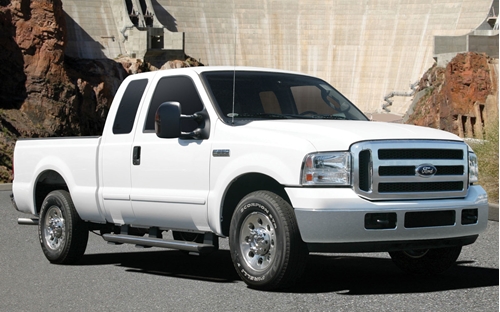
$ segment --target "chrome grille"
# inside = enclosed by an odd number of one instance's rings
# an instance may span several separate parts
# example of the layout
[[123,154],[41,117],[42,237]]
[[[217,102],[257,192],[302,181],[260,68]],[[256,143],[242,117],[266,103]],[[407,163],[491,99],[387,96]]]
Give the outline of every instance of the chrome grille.
[[[360,196],[373,200],[398,199],[447,198],[465,197],[467,192],[468,170],[467,144],[460,142],[424,140],[398,140],[396,141],[377,141],[356,143],[351,148],[353,159],[353,181],[355,190]],[[432,172],[426,175],[418,170],[423,167],[431,168]]]

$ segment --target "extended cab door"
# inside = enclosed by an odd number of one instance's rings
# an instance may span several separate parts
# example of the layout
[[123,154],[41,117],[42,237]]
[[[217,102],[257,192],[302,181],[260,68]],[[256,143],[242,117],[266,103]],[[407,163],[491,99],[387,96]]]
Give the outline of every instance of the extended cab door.
[[130,81],[126,86],[125,90],[116,94],[116,98],[121,99],[118,106],[112,106],[108,116],[116,116],[112,123],[106,125],[100,148],[101,178],[101,188],[103,204],[107,221],[119,224],[130,224],[134,222],[135,218],[130,200],[131,180],[131,162],[132,146],[134,134],[133,129],[137,119],[139,106],[148,84],[147,78]]
[[[156,136],[154,129],[154,120],[156,111],[160,104],[169,101],[180,102],[183,115],[190,115],[203,110],[203,104],[194,81],[190,76],[165,76],[157,75],[153,84],[155,89],[151,97],[150,103],[142,110],[140,119],[144,127],[138,127],[136,133],[133,145],[134,164],[131,170],[131,178],[132,182],[131,199],[137,225],[157,226],[178,229],[208,230],[207,213],[207,200],[209,185],[209,171],[210,149],[208,140],[163,139]],[[197,126],[196,122],[189,120],[181,124],[182,130],[186,132],[193,131]]]

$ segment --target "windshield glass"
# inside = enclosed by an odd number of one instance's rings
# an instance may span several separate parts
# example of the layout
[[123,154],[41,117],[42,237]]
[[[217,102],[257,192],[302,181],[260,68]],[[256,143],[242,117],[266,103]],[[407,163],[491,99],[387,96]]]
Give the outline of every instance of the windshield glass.
[[[202,74],[221,117],[227,122],[234,120],[273,119],[326,119],[349,120],[368,120],[366,116],[341,94],[324,81],[313,77],[292,74],[246,71],[222,71],[218,72],[206,72]],[[233,85],[235,91],[233,97]]]

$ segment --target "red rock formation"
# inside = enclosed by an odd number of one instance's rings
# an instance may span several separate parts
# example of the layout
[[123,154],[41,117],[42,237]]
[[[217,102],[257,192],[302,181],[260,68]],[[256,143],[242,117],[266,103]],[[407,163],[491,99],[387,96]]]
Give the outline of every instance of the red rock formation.
[[6,121],[10,123],[18,132],[22,136],[40,136],[83,135],[98,134],[101,130],[104,123],[95,117],[104,117],[119,83],[126,75],[120,64],[109,60],[80,62],[65,58],[64,53],[66,25],[61,0],[42,0],[36,1],[14,0],[8,5],[3,7],[3,11],[10,12],[12,27],[15,31],[14,39],[16,44],[13,48],[18,50],[22,56],[23,72],[25,79],[25,97],[12,100],[11,107],[20,108],[21,116],[17,111],[15,120],[4,115]]
[[497,95],[496,85],[492,80],[490,59],[487,55],[470,52],[457,55],[445,68],[433,67],[426,73],[420,81],[418,91],[426,94],[415,105],[413,114],[409,118],[407,123],[436,128],[448,131],[463,136],[472,136],[481,137],[482,125],[488,117],[485,112],[494,112],[496,107],[494,102],[487,101],[488,97]]

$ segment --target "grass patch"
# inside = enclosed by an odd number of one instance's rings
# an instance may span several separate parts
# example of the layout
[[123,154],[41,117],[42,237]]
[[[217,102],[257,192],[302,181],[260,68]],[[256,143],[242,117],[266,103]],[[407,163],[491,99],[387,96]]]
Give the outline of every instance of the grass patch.
[[491,203],[499,203],[499,127],[498,122],[494,122],[487,126],[486,129],[485,141],[478,143],[474,143],[470,144],[474,150],[478,158],[479,170],[479,184],[485,189],[488,194],[490,204]]

